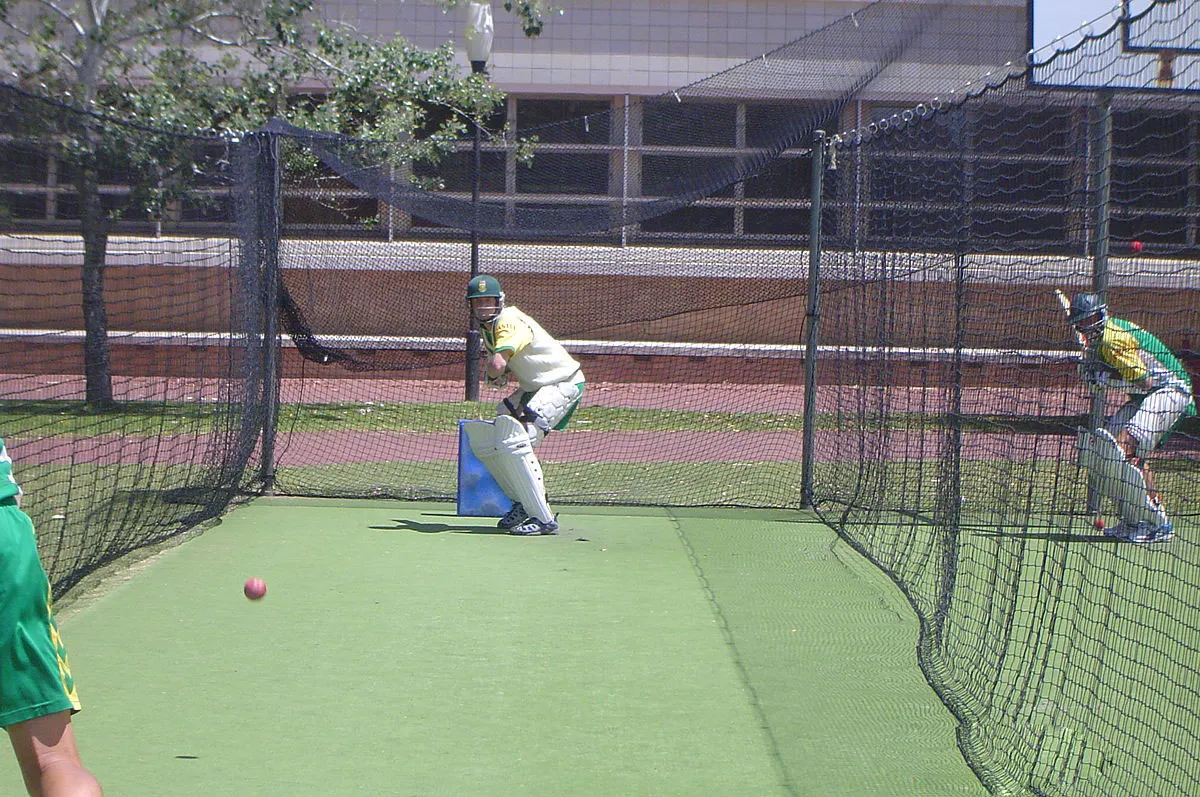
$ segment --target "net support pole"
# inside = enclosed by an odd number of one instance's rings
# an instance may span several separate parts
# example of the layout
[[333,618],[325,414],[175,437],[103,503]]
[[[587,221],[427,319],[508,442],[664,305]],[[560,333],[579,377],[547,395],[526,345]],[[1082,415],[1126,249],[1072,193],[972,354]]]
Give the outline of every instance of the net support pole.
[[263,309],[263,423],[261,449],[260,480],[264,492],[272,493],[276,482],[275,448],[279,405],[279,388],[281,376],[281,342],[279,334],[279,309],[281,286],[279,247],[281,231],[280,198],[280,137],[271,133],[263,133],[264,138],[259,159],[258,179],[261,188],[259,208],[259,232],[261,244]]
[[[473,126],[472,167],[472,200],[473,218],[470,236],[470,276],[473,280],[479,273],[479,205],[481,194],[481,153],[482,133],[480,120],[475,119]],[[470,401],[479,401],[481,348],[479,324],[473,313],[468,312],[469,318],[465,344],[466,351],[465,362],[465,400]],[[486,73],[485,64],[475,61],[471,66],[476,73]]]
[[[940,492],[936,522],[940,527],[937,532],[941,550],[940,583],[935,611],[930,618],[930,644],[939,650],[943,646],[945,623],[953,603],[959,548],[959,536],[962,519],[962,507],[963,353],[966,336],[966,259],[963,251],[955,252],[954,265],[955,271],[954,282],[955,318],[949,414],[947,421],[947,450],[943,452],[942,463],[943,471],[939,486]],[[963,233],[968,229],[964,223]]]
[[965,317],[966,309],[966,258],[962,252],[956,252],[955,257],[955,316],[953,360],[951,364],[952,374],[950,389],[950,403],[948,419],[948,449],[945,459],[946,474],[942,484],[943,494],[943,522],[948,528],[956,530],[960,527],[962,498],[961,483],[961,455],[963,443],[963,352],[966,333]]
[[814,507],[814,435],[816,422],[818,337],[820,313],[820,285],[821,225],[823,206],[823,181],[826,140],[825,131],[819,130],[814,132],[811,154],[811,184],[810,239],[808,273],[808,302],[806,320],[804,415],[802,446],[801,508],[810,508]]
[[[1093,144],[1096,160],[1096,188],[1094,214],[1093,277],[1092,291],[1100,296],[1101,301],[1107,303],[1108,277],[1108,266],[1110,246],[1111,192],[1111,177],[1113,134],[1112,107],[1113,92],[1109,90],[1100,92],[1098,112],[1093,135]],[[1089,413],[1089,425],[1092,430],[1102,427],[1105,419],[1105,396],[1103,391],[1092,391]],[[1091,514],[1099,513],[1101,502],[1101,493],[1095,479],[1090,479],[1088,494],[1088,509]]]

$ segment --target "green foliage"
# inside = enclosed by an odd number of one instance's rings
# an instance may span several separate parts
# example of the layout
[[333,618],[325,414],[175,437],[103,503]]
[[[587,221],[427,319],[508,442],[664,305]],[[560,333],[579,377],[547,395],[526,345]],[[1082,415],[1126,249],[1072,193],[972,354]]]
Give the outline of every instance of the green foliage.
[[[223,156],[219,146],[204,148],[193,138],[158,134],[161,129],[231,136],[260,127],[272,116],[300,126],[386,142],[379,156],[409,172],[412,162],[437,162],[503,103],[504,95],[483,76],[469,73],[456,64],[452,44],[425,51],[400,38],[382,42],[366,40],[348,28],[331,26],[318,19],[311,0],[133,0],[117,9],[106,4],[55,5],[45,0],[2,0],[0,14],[0,64],[27,90],[63,101],[85,113],[75,116],[48,109],[45,118],[30,120],[25,135],[48,143],[78,174],[102,172],[106,164],[121,164],[121,180],[132,188],[125,205],[108,204],[110,218],[127,212],[153,219],[162,218],[172,200],[213,173]],[[519,3],[510,8],[531,36],[542,30],[542,3]],[[320,173],[314,158],[297,154],[289,165],[310,176]],[[489,138],[512,138],[509,130],[487,131]],[[440,0],[446,9],[460,5],[459,0]]]

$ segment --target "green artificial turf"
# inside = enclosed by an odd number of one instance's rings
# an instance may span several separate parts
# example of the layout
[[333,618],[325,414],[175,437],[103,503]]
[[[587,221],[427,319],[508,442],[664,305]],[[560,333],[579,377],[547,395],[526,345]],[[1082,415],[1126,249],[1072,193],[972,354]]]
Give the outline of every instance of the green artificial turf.
[[[205,534],[111,574],[67,605],[62,624],[86,710],[76,720],[85,759],[112,794],[127,795],[587,795],[911,795],[985,793],[955,748],[953,718],[925,682],[915,662],[917,620],[894,586],[820,525],[793,512],[572,508],[557,537],[526,539],[495,533],[494,518],[457,518],[446,504],[262,498],[233,512]],[[265,578],[269,594],[259,603],[243,598],[240,585],[250,576]],[[0,783],[18,783],[11,759],[0,770]]]

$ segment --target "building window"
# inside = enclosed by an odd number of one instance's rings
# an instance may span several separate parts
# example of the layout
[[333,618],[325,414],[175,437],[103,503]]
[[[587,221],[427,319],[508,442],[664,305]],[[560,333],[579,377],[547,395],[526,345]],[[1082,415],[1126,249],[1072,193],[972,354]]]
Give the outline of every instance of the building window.
[[685,234],[696,236],[731,235],[734,231],[734,211],[730,208],[718,208],[693,205],[642,222],[642,229],[647,232]]
[[[612,232],[588,233],[588,238],[620,234],[622,241],[722,240],[733,244],[807,241],[812,186],[809,150],[813,128],[837,130],[846,119],[824,119],[825,107],[815,103],[657,98],[629,103],[626,97],[510,97],[502,113],[486,121],[491,132],[509,125],[517,136],[531,139],[532,161],[522,163],[512,142],[483,142],[479,185],[489,205],[503,204],[510,218],[545,216],[547,231],[567,217],[582,230],[604,208],[617,223],[658,202],[676,209],[679,196],[697,196],[695,204]],[[918,118],[907,105],[862,103],[854,116],[874,124],[868,146],[830,151],[840,162],[825,175],[823,195],[828,246],[904,249],[963,244],[1006,251],[1079,251],[1091,232],[1097,161],[1094,144],[1097,108],[1076,94],[1056,106],[1042,94],[983,100]],[[1113,114],[1111,235],[1115,239],[1157,241],[1165,254],[1200,252],[1200,112],[1165,98],[1157,112],[1122,109],[1118,97]],[[282,189],[287,234],[367,237],[468,235],[377,202],[356,186],[318,167],[318,173],[288,178]],[[117,228],[137,233],[152,221],[158,231],[185,233],[228,228],[232,221],[230,153],[225,142],[196,144],[202,168],[188,193],[152,215],[131,192],[128,173],[114,163],[100,176],[103,207],[117,215]],[[80,211],[73,170],[46,149],[10,137],[0,142],[0,225],[9,231],[77,230]],[[440,163],[397,164],[386,179],[427,181],[458,201],[471,197],[474,175],[472,139],[466,138]],[[433,119],[448,111],[430,108]]]
[[642,110],[643,118],[643,144],[650,146],[696,147],[734,147],[736,143],[736,126],[737,106],[730,103],[716,104],[712,103],[680,102],[670,99],[645,103]]
[[782,141],[788,142],[787,147],[807,147],[811,142],[811,131],[817,128],[819,120],[819,106],[802,103],[782,104],[747,104],[745,112],[745,146],[751,148],[775,147]]
[[558,194],[596,194],[603,195],[608,192],[608,157],[604,154],[580,154],[541,151],[536,153],[530,165],[518,165],[516,172],[517,193]]
[[[642,194],[648,197],[658,197],[675,196],[697,185],[709,186],[723,182],[732,182],[736,175],[736,162],[731,158],[685,156],[677,155],[643,155],[642,160]],[[728,185],[709,196],[718,197],[733,197],[733,185]]]
[[516,98],[516,131],[518,136],[525,137],[535,136],[540,144],[608,144],[612,119],[609,102],[605,100],[577,100]]
[[[470,194],[473,190],[473,149],[457,151],[436,163],[420,162],[414,165],[414,175],[423,180],[440,179],[444,191]],[[480,152],[480,190],[486,193],[501,193],[505,191],[505,152],[485,151]]]

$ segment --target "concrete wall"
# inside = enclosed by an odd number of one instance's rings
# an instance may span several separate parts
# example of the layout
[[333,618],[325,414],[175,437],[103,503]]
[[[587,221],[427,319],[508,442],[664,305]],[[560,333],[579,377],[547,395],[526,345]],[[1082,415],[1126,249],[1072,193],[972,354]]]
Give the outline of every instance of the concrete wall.
[[[562,272],[528,263],[523,273],[499,269],[508,297],[561,337],[582,340],[795,345],[803,342],[807,294],[807,278],[784,274],[763,277]],[[331,336],[457,337],[465,328],[464,271],[344,268],[329,264],[323,268],[285,268],[284,279],[316,333]],[[824,289],[821,343],[828,345],[880,344],[890,346],[943,347],[954,345],[957,300],[953,284],[937,273],[849,280],[830,266]],[[232,280],[228,266],[181,266],[159,264],[113,265],[106,270],[109,326],[115,331],[229,333]],[[968,347],[1010,350],[1070,347],[1070,336],[1052,293],[1056,283],[1012,273],[1005,279],[973,276],[962,295],[964,339]],[[82,330],[78,264],[45,262],[38,265],[0,264],[0,276],[7,288],[0,297],[0,327],[30,330]],[[1148,285],[1114,288],[1110,299],[1115,313],[1142,323],[1176,349],[1194,349],[1200,322],[1200,290]]]
[[[663,381],[709,380],[716,365],[733,381],[794,381],[807,308],[807,253],[793,250],[741,250],[488,244],[482,250],[484,264],[500,276],[510,299],[588,359],[597,373],[634,373]],[[1014,379],[1009,353],[1047,350],[1070,354],[1074,346],[1052,289],[1084,289],[1091,263],[1084,259],[977,255],[964,260],[968,281],[961,296],[955,295],[953,257],[943,253],[824,253],[821,345],[909,347],[918,350],[896,357],[896,366],[918,385],[945,372],[941,354],[922,350],[953,346],[960,315],[964,345],[994,363],[968,365],[972,383]],[[360,349],[367,359],[381,356],[413,378],[455,378],[461,370],[467,247],[463,244],[286,241],[282,251],[284,280],[316,333],[332,345]],[[233,268],[238,250],[228,239],[112,239],[106,278],[110,330],[114,330],[114,365],[118,373],[180,374],[217,368],[237,296]],[[79,239],[13,236],[0,241],[0,370],[7,372],[76,373],[82,370],[78,337],[83,327],[79,278],[82,257]],[[1179,288],[1187,263],[1139,258],[1113,258],[1112,311],[1145,326],[1188,359],[1200,355],[1200,288]],[[1035,357],[1023,362],[1022,385],[1047,364]],[[290,373],[298,373],[300,360],[290,351],[285,362]],[[837,375],[841,367],[832,354],[824,374]],[[746,346],[746,350],[726,357],[723,347]],[[666,345],[621,347],[616,341]],[[326,376],[356,376],[328,367]],[[851,369],[838,378],[859,378]]]

